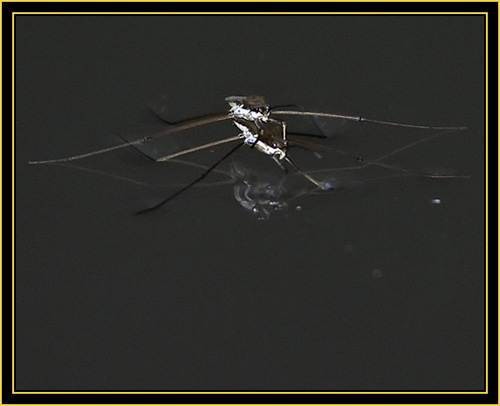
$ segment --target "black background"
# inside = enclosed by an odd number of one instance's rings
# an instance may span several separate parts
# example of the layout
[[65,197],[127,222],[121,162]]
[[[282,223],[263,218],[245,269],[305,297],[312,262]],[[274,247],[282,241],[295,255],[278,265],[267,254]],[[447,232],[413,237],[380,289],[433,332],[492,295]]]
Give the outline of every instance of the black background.
[[[483,391],[484,385],[484,19],[479,16],[17,16],[16,27],[16,390],[49,390],[224,390]],[[407,158],[410,166],[448,163],[458,172],[472,175],[469,181],[391,180],[350,189],[340,195],[313,196],[300,200],[302,210],[268,222],[257,222],[232,199],[231,186],[192,190],[161,211],[139,218],[131,214],[149,201],[142,188],[66,168],[28,166],[28,160],[58,157],[103,147],[107,135],[146,125],[151,118],[144,105],[175,101],[179,118],[223,108],[225,95],[262,94],[274,104],[298,103],[315,109],[403,121],[468,126],[468,132],[443,137]],[[101,158],[128,175],[136,170],[124,153]],[[370,130],[362,148],[377,148],[386,131]],[[228,137],[235,131],[227,124],[216,128]],[[443,204],[436,207],[429,202],[438,196]]]

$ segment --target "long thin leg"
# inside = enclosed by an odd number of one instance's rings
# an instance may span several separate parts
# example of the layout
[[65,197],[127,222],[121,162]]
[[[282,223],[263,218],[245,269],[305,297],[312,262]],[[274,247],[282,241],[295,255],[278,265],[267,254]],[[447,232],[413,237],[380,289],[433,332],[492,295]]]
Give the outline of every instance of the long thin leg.
[[294,136],[305,137],[313,138],[324,139],[329,138],[325,135],[314,134],[304,133],[292,132],[288,131],[287,134],[288,137],[290,135]]
[[[338,149],[331,147],[325,147],[321,145],[316,144],[304,141],[300,140],[302,141],[292,140],[288,139],[288,141],[291,145],[295,145],[300,146],[307,148],[317,148],[327,150],[328,152],[332,152],[334,153],[352,158],[358,161],[359,162],[363,162],[363,157],[355,155],[343,150]],[[292,136],[293,134],[288,133]]]
[[155,109],[148,105],[147,107],[153,115],[161,121],[167,124],[176,126],[181,124],[187,122],[195,120],[204,119],[221,115],[227,115],[227,111],[223,111],[214,113],[203,114],[188,118],[175,121],[169,121],[167,120],[158,113],[157,113]]
[[215,146],[234,141],[243,138],[239,135],[223,139],[202,145],[181,151],[156,159],[157,162],[164,162],[174,158],[198,151]]
[[[289,104],[287,105],[280,105],[272,106],[268,109],[270,113],[274,113],[276,109],[289,108],[287,109],[294,108],[298,108],[303,109],[299,111],[303,111],[305,110],[303,106],[295,104]],[[314,125],[320,132],[321,133],[322,131],[317,122],[313,117],[312,115],[307,116],[310,118]],[[304,134],[298,133],[294,133],[297,135],[314,137],[321,138],[327,138],[327,136],[323,135],[318,135],[316,136],[311,134],[311,135]],[[287,133],[290,134],[290,132]]]
[[289,115],[315,116],[342,119],[353,121],[374,123],[379,124],[401,127],[412,128],[426,129],[441,130],[466,130],[468,127],[446,127],[438,126],[418,125],[402,123],[388,121],[378,120],[366,118],[359,116],[352,116],[336,114],[325,113],[315,112],[299,111],[285,110],[278,110],[273,112],[274,114]]
[[197,183],[202,180],[214,169],[222,162],[242,146],[245,144],[241,143],[234,147],[227,153],[221,158],[211,166],[197,178],[170,196],[166,199],[154,206],[140,211],[135,214],[142,214],[153,211],[159,208],[184,192]]
[[[181,156],[208,148],[220,145],[226,143],[234,141],[243,138],[239,135],[223,139],[184,150],[171,154],[155,159],[151,158],[150,156],[146,154],[136,147],[137,152],[144,156],[150,160],[156,162],[162,162],[169,161],[177,157]],[[125,141],[128,141],[120,135],[118,134],[116,135]]]
[[423,176],[438,179],[466,178],[470,178],[470,175],[445,175],[435,174],[417,171],[409,170],[403,167],[396,165],[385,164],[381,162],[389,157],[397,154],[405,150],[432,139],[440,136],[445,134],[436,134],[413,142],[384,155],[373,161],[367,162],[366,165],[373,165],[403,172],[410,174],[420,175]]
[[284,158],[296,171],[307,179],[322,190],[325,190],[325,185],[320,182],[319,182],[312,177],[306,172],[302,170],[299,166],[292,161],[288,155]]
[[43,164],[63,162],[71,161],[88,157],[95,155],[101,154],[134,145],[137,145],[143,143],[171,134],[212,123],[229,119],[231,118],[226,114],[216,116],[191,122],[160,132],[151,136],[144,137],[137,140],[98,150],[65,158],[47,160],[37,161],[30,161],[29,164]]
[[[397,165],[386,164],[381,162],[389,157],[397,154],[405,150],[445,134],[436,134],[415,141],[399,148],[374,160],[363,161],[363,165],[355,167],[349,167],[353,169],[362,169],[368,166],[372,165],[394,170],[401,172],[433,178],[443,179],[454,178],[468,178],[468,175],[446,175],[434,174],[410,170]],[[292,144],[312,149],[325,150],[323,151],[338,153],[338,150],[333,148],[309,142],[299,141],[301,142],[293,141]]]
[[[160,187],[175,186],[180,187],[184,185],[162,184],[157,184],[149,183],[111,173],[76,165],[77,164],[59,163],[52,163],[47,165],[60,166],[71,169],[90,173],[138,185],[149,187]],[[226,176],[228,180],[224,180],[210,183],[211,186],[216,186],[229,184],[234,182],[234,176],[229,172],[215,168],[211,171]],[[207,170],[207,166],[189,161],[173,159],[170,162]]]

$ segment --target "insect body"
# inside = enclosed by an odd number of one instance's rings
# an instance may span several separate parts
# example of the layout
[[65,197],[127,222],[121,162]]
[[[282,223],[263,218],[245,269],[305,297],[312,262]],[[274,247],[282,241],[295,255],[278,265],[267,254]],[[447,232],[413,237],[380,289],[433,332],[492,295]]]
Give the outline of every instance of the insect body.
[[[130,146],[139,146],[165,136],[219,121],[231,120],[240,131],[238,135],[205,144],[161,157],[156,159],[157,162],[163,162],[179,156],[213,147],[222,144],[240,140],[240,143],[230,150],[197,178],[157,205],[139,212],[143,213],[151,211],[165,204],[204,178],[223,161],[243,145],[247,145],[271,157],[280,167],[286,171],[285,162],[292,166],[297,172],[321,190],[331,189],[329,183],[319,181],[303,170],[290,158],[288,151],[291,142],[287,137],[287,127],[285,121],[270,115],[314,116],[362,122],[366,122],[397,127],[433,130],[463,130],[467,127],[451,127],[420,125],[370,119],[358,116],[352,116],[336,114],[271,108],[261,96],[230,96],[225,99],[230,105],[229,111],[186,120],[179,122],[176,126],[156,134],[133,141],[86,153],[65,158],[40,161],[31,161],[30,164],[45,164],[67,162],[109,152]],[[368,163],[371,165],[389,168],[402,172],[409,172],[403,168],[383,164],[380,159]],[[329,147],[322,147],[327,151],[347,156],[362,161],[359,157],[344,151]],[[294,140],[292,144],[308,149],[318,145]],[[458,177],[453,175],[437,175],[420,173],[420,175],[431,177]],[[434,135],[423,140],[413,142],[410,146],[434,137]]]
[[287,146],[286,133],[286,125],[284,121],[275,119],[270,117],[270,109],[262,97],[256,96],[251,97],[232,96],[225,98],[230,106],[229,116],[233,121],[236,127],[242,131],[241,135],[244,139],[245,144],[255,147],[256,149],[281,161],[286,158],[286,150]]

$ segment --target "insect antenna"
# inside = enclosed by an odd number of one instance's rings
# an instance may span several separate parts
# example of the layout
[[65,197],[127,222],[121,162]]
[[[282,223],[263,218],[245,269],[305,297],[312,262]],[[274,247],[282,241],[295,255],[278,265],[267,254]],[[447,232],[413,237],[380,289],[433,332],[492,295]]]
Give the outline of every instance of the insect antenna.
[[188,184],[183,187],[173,194],[161,202],[149,208],[140,211],[136,213],[138,215],[147,213],[155,210],[161,207],[190,188],[202,180],[213,170],[222,162],[241,147],[245,144],[242,142],[234,147],[221,158],[212,165],[207,169],[197,178]]

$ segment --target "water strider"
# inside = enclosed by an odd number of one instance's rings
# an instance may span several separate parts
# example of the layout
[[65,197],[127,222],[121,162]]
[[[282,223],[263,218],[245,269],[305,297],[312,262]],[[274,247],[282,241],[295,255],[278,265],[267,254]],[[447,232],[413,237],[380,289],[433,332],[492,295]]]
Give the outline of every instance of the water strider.
[[[286,172],[286,163],[290,166],[319,190],[329,190],[334,187],[329,182],[321,181],[307,171],[302,170],[291,158],[289,152],[290,147],[295,146],[307,149],[314,149],[318,148],[355,159],[361,163],[360,168],[370,165],[391,169],[406,173],[411,172],[399,166],[384,164],[382,160],[401,151],[439,135],[433,135],[416,141],[375,160],[365,162],[362,157],[335,148],[321,146],[314,143],[289,138],[286,122],[276,116],[281,115],[322,117],[378,124],[396,127],[419,129],[452,131],[465,130],[467,127],[434,126],[402,123],[372,119],[356,116],[296,110],[289,109],[292,106],[270,107],[261,96],[230,96],[225,99],[230,105],[229,111],[201,116],[177,122],[175,126],[156,134],[106,148],[64,158],[36,161],[30,161],[29,164],[52,164],[69,162],[131,146],[139,146],[168,135],[209,124],[225,120],[231,120],[240,131],[238,135],[218,140],[157,158],[156,162],[165,162],[184,155],[234,141],[241,141],[209,167],[198,177],[158,204],[137,213],[140,214],[152,211],[162,206],[202,180],[222,162],[244,145],[251,147],[269,156]],[[420,172],[411,173],[432,178],[451,178],[464,177],[459,175],[447,175],[431,174]],[[326,138],[320,135],[308,135],[313,137]],[[308,134],[294,134],[298,136]]]

